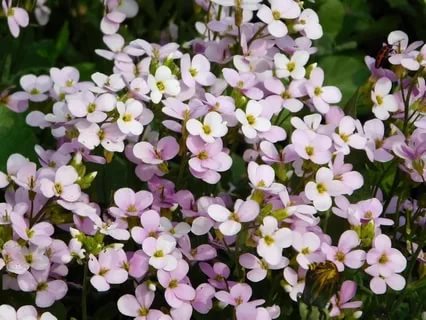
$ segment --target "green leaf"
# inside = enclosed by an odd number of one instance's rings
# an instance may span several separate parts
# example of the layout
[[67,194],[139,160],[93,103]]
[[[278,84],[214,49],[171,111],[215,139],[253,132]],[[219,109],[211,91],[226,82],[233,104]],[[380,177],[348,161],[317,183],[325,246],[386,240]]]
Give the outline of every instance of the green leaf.
[[345,14],[344,5],[338,0],[328,0],[320,7],[319,12],[320,23],[321,23],[325,34],[326,32],[333,40],[337,36],[340,31],[342,27]]
[[342,91],[343,97],[341,104],[344,105],[353,95],[359,86],[363,84],[367,80],[369,73],[361,57],[357,58],[355,55],[348,56],[328,56],[320,59],[319,66],[323,68],[326,76],[325,79],[326,84],[337,86]]
[[69,25],[67,20],[63,25],[58,35],[55,47],[55,55],[54,59],[56,62],[56,60],[65,50],[68,44],[69,40],[70,33],[69,30]]
[[36,136],[31,128],[26,125],[24,115],[15,113],[6,108],[6,106],[0,104],[0,170],[5,170],[7,158],[14,153],[20,153],[28,158],[35,159],[34,146],[37,142]]

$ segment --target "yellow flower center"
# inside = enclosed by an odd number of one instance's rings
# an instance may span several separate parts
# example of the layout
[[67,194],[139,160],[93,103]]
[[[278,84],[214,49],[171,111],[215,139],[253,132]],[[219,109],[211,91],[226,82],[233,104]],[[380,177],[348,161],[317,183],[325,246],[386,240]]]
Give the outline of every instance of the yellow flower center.
[[317,191],[321,194],[326,192],[327,190],[327,189],[322,183],[318,183],[320,184],[317,184]]

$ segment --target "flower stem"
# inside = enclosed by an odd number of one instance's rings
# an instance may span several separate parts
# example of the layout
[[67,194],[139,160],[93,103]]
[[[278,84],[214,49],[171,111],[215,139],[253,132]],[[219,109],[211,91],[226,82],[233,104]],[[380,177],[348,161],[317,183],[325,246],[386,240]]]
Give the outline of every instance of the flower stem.
[[81,300],[82,299],[81,303],[82,315],[82,320],[86,320],[88,319],[87,310],[87,302],[88,284],[88,280],[87,282],[88,274],[88,263],[86,260],[84,263],[83,279],[82,294]]

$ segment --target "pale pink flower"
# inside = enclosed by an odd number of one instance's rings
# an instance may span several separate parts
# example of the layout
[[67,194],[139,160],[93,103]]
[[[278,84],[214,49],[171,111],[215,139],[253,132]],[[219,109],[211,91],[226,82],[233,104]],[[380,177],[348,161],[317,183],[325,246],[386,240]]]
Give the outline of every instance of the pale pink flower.
[[36,102],[40,102],[45,101],[48,97],[48,92],[52,87],[52,82],[49,76],[46,75],[36,76],[32,74],[28,74],[21,77],[20,82],[21,87],[24,89],[27,94],[27,98],[31,101]]
[[280,261],[276,264],[272,265],[263,259],[261,260],[254,255],[247,253],[243,253],[239,258],[239,262],[241,266],[249,270],[246,275],[249,280],[253,282],[259,282],[266,278],[268,270],[277,270],[282,269],[287,266],[289,262],[287,258],[281,256]]
[[293,230],[293,240],[292,245],[294,249],[298,252],[296,259],[300,266],[305,269],[308,269],[310,264],[314,262],[318,262],[319,258],[321,257],[316,251],[320,248],[321,242],[320,238],[315,233],[311,232],[306,232],[302,234]]
[[147,284],[144,283],[136,287],[135,292],[135,296],[128,294],[121,296],[117,302],[117,306],[120,313],[126,316],[131,317],[137,320],[155,320],[160,318],[164,314],[160,311],[155,309],[150,308],[154,300],[155,296],[155,292],[151,290]]
[[229,211],[226,207],[217,204],[213,204],[208,207],[208,213],[211,218],[220,223],[219,225],[219,229],[224,235],[228,236],[232,236],[237,234],[241,229],[241,222],[248,222],[252,221],[256,218],[259,213],[260,208],[257,202],[250,200],[245,201],[238,199],[235,203],[234,212]]
[[29,22],[29,18],[28,14],[25,9],[17,7],[12,7],[12,0],[3,0],[2,3],[3,10],[7,18],[9,29],[13,37],[17,38],[20,33],[20,27],[24,28],[28,26]]
[[72,202],[76,201],[80,197],[81,191],[80,186],[75,182],[79,179],[78,174],[75,169],[71,166],[61,166],[56,172],[53,181],[49,179],[45,178],[40,180],[40,187],[41,191],[45,197],[49,198],[56,197],[64,199],[66,201]]
[[316,133],[312,131],[308,130],[297,129],[292,133],[291,140],[295,151],[300,157],[304,159],[309,160],[317,164],[324,164],[330,161],[331,155],[330,149],[332,145],[332,140],[328,136]]
[[13,230],[18,234],[21,239],[28,241],[33,244],[40,247],[48,247],[52,241],[51,236],[54,232],[54,228],[50,223],[46,222],[41,222],[29,227],[29,223],[25,220],[23,216],[19,215],[12,215],[11,218]]
[[153,201],[153,197],[151,193],[147,191],[140,191],[136,193],[130,188],[121,188],[114,193],[114,201],[117,207],[112,207],[108,210],[116,217],[141,216],[144,211],[151,205]]
[[122,249],[117,250],[112,248],[107,248],[99,253],[98,259],[92,254],[90,255],[88,265],[89,269],[93,274],[90,280],[91,284],[100,292],[107,291],[110,289],[110,284],[120,284],[125,282],[128,278],[128,272],[123,268],[125,263],[127,263],[127,259],[125,254]]
[[349,301],[355,296],[357,287],[356,283],[353,281],[347,280],[342,283],[341,288],[338,293],[331,298],[331,304],[330,317],[336,317],[340,316],[345,309],[359,309],[362,305],[362,301]]
[[301,293],[303,292],[305,285],[305,279],[306,269],[300,268],[299,267],[299,272],[294,271],[291,267],[286,267],[283,272],[283,274],[284,278],[287,283],[283,286],[287,293],[288,292],[290,297],[293,301],[297,302]]
[[158,270],[157,275],[159,283],[165,288],[165,294],[164,294],[166,301],[171,307],[175,308],[179,308],[185,303],[189,302],[195,298],[195,290],[189,285],[185,283],[189,269],[188,263],[183,260],[179,260],[177,266],[174,270],[169,272],[162,270]]
[[36,291],[36,297],[35,302],[37,306],[41,308],[45,308],[49,307],[54,304],[55,301],[60,300],[65,296],[68,290],[67,286],[65,282],[61,280],[48,280],[50,269],[46,268],[45,270],[41,271],[32,270],[31,272],[28,271],[23,274],[18,275],[17,279],[19,287],[22,291],[27,292],[32,292]]
[[150,143],[144,141],[136,144],[133,148],[133,153],[135,157],[141,160],[146,164],[159,165],[174,158],[178,154],[179,150],[179,145],[174,137],[168,136],[163,138],[158,141],[155,147]]
[[360,245],[360,240],[356,232],[352,230],[346,230],[341,236],[338,243],[338,247],[331,246],[324,242],[321,247],[324,254],[326,254],[327,260],[331,261],[336,265],[339,272],[343,271],[345,265],[350,268],[354,269],[358,269],[364,264],[365,258],[365,252],[362,250],[352,250]]
[[196,82],[197,83],[203,86],[210,86],[215,83],[216,78],[214,74],[210,70],[210,63],[208,59],[204,56],[200,54],[195,55],[191,60],[189,54],[184,54],[181,59],[181,67],[182,79],[185,84],[189,87],[194,87]]

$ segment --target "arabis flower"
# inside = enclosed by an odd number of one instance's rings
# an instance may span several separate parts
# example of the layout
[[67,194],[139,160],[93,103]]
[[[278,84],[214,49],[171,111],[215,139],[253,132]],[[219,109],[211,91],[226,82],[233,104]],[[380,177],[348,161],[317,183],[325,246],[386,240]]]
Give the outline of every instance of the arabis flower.
[[121,102],[122,101],[117,102],[117,110],[119,113],[119,119],[117,120],[117,124],[119,128],[125,135],[130,133],[134,135],[139,135],[143,132],[143,127],[142,122],[138,121],[138,117],[143,113],[143,107],[142,103],[134,99],[128,99],[125,103]]
[[322,245],[322,250],[324,254],[326,254],[328,260],[332,261],[336,265],[339,272],[343,271],[345,265],[353,269],[357,269],[361,267],[365,260],[365,252],[362,250],[352,250],[360,245],[360,240],[356,232],[352,230],[346,230],[341,236],[338,243],[338,247],[331,246],[324,242]]
[[331,104],[340,102],[342,95],[340,91],[337,87],[331,86],[323,86],[324,78],[324,71],[318,67],[311,71],[310,77],[306,84],[306,88],[309,95],[315,108],[321,113],[327,113],[329,109]]
[[260,208],[257,202],[250,200],[245,201],[238,199],[235,203],[234,212],[229,211],[228,209],[223,206],[216,204],[214,204],[208,207],[208,213],[211,218],[218,222],[220,222],[219,227],[219,231],[226,236],[232,236],[237,234],[241,229],[241,222],[248,222],[252,221],[256,218],[259,213]]
[[238,109],[235,111],[235,115],[238,120],[241,124],[241,128],[243,133],[246,137],[250,139],[255,139],[259,132],[266,132],[271,129],[271,124],[269,120],[261,115],[263,110],[262,106],[258,101],[250,100],[247,105],[245,111]]
[[215,138],[219,138],[224,136],[228,131],[225,120],[223,121],[222,117],[219,113],[215,112],[209,112],[204,118],[203,123],[195,119],[189,119],[186,125],[188,132],[192,135],[196,136],[200,136],[205,142],[209,143],[213,143],[215,140]]
[[278,38],[283,37],[287,34],[288,30],[286,24],[280,19],[294,19],[298,17],[301,12],[299,4],[291,0],[270,0],[271,8],[265,5],[261,7],[257,14],[260,20],[261,20],[268,25],[268,30],[271,35]]
[[14,38],[18,38],[20,31],[20,27],[27,27],[29,23],[29,18],[28,14],[24,9],[17,7],[12,7],[12,0],[3,0],[2,3],[3,10],[7,18],[9,29]]
[[150,237],[146,238],[143,242],[143,251],[150,257],[149,262],[150,265],[157,269],[162,269],[168,271],[174,270],[177,266],[177,261],[175,257],[171,254],[176,246],[176,242],[175,238],[167,234],[163,234],[156,238]]
[[76,182],[78,178],[78,174],[75,169],[71,166],[61,166],[56,172],[53,181],[49,179],[45,178],[41,179],[40,183],[40,187],[41,191],[45,197],[50,198],[55,197],[59,197],[67,201],[72,202],[76,201],[80,197],[81,191],[80,186]]
[[329,209],[332,205],[332,201],[331,197],[341,195],[344,188],[341,181],[335,179],[332,171],[328,168],[322,167],[317,172],[315,177],[316,181],[315,182],[311,181],[306,184],[305,189],[306,197],[312,201],[316,209],[320,211],[325,211]]
[[263,219],[263,223],[259,228],[260,232],[260,236],[257,247],[257,253],[268,263],[272,265],[277,265],[282,259],[282,249],[285,248],[290,247],[292,243],[292,231],[287,228],[279,228],[277,219],[270,216],[268,216]]
[[189,87],[194,87],[196,82],[203,86],[210,86],[215,83],[216,78],[214,74],[210,70],[210,63],[208,59],[204,56],[200,54],[195,55],[191,61],[189,54],[187,54],[181,57],[181,67],[182,79],[185,84]]
[[286,55],[280,53],[276,53],[274,57],[275,71],[278,78],[287,78],[290,76],[294,79],[303,79],[305,75],[305,69],[304,67],[309,60],[309,56],[308,52],[304,51],[296,51],[289,60]]
[[147,82],[150,89],[152,90],[150,95],[152,102],[156,103],[160,102],[164,94],[166,95],[175,96],[179,94],[181,89],[179,82],[172,73],[168,67],[164,66],[161,66],[156,70],[155,75],[149,74]]
[[392,89],[392,81],[387,78],[383,77],[378,80],[375,85],[374,89],[371,93],[371,98],[374,104],[373,108],[373,112],[376,117],[381,120],[385,120],[389,118],[390,112],[394,112],[398,110],[398,104],[396,99],[394,95],[390,93]]

